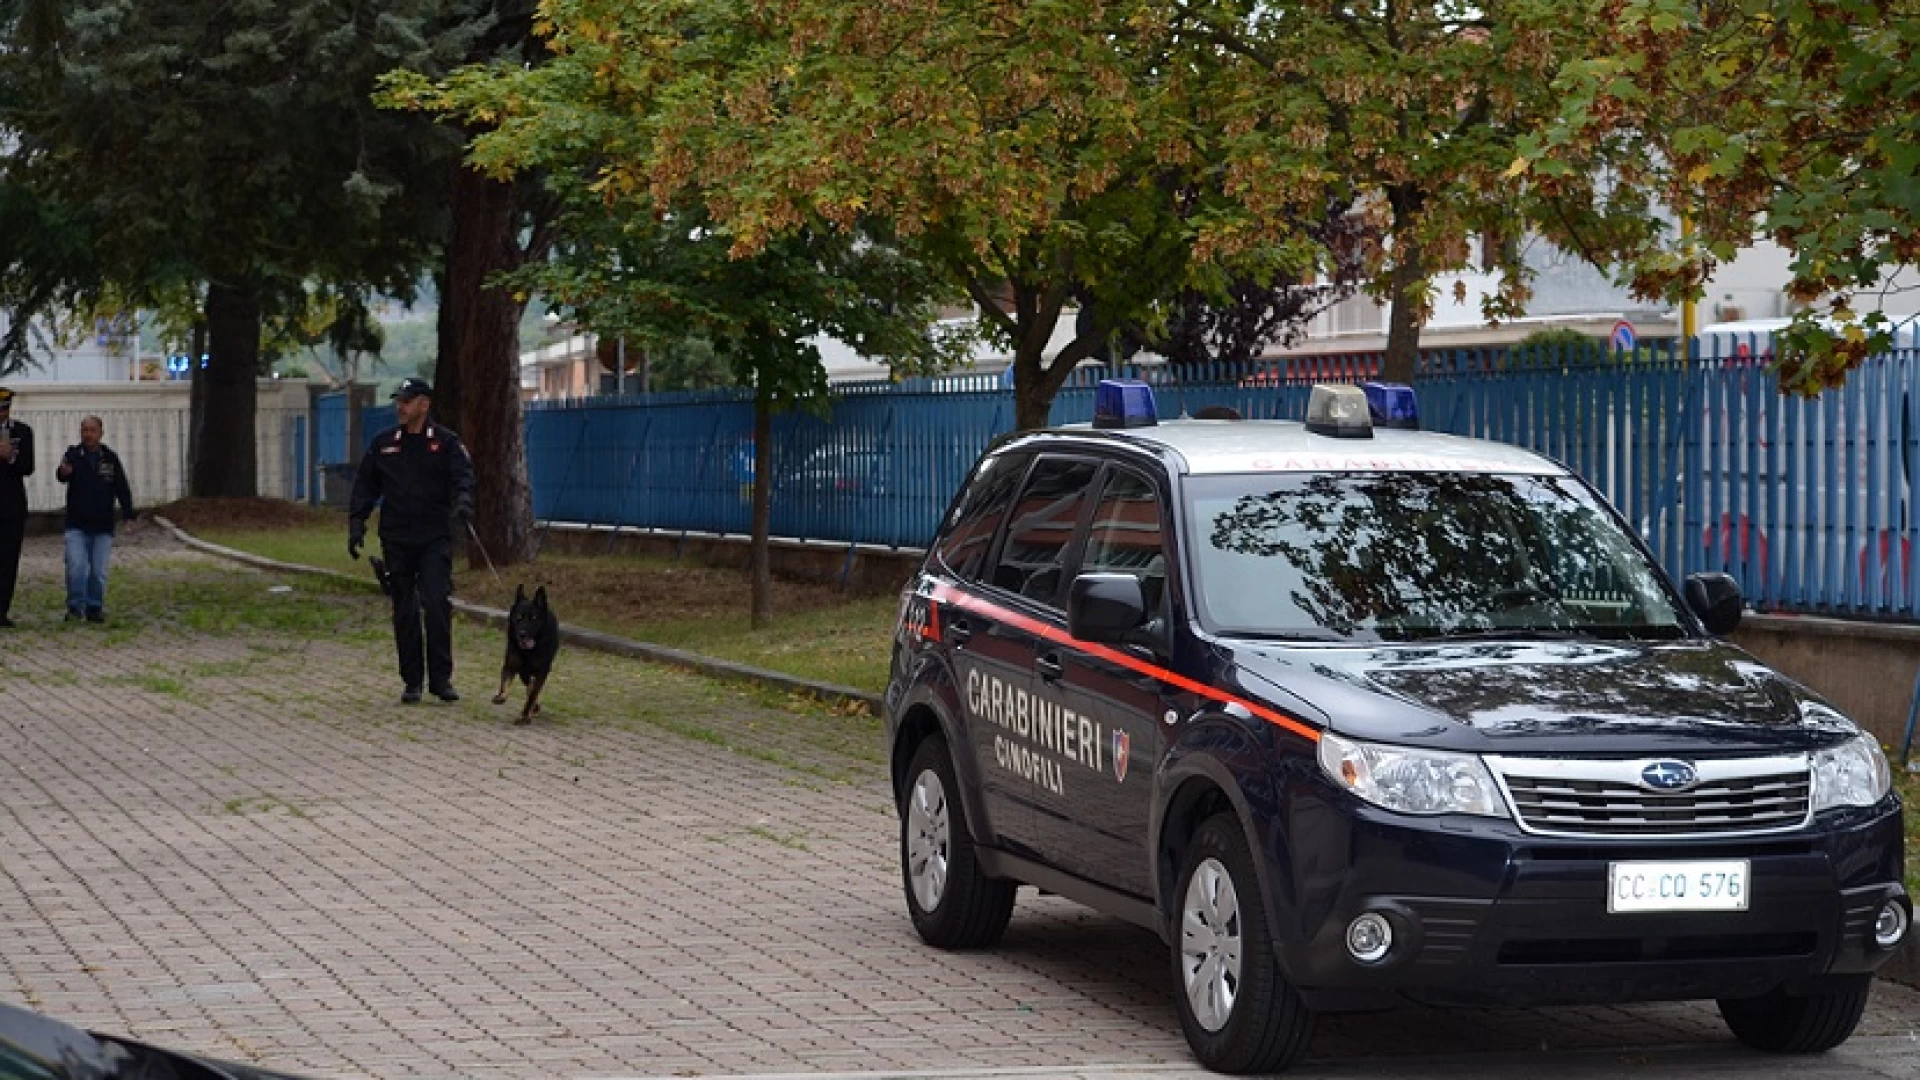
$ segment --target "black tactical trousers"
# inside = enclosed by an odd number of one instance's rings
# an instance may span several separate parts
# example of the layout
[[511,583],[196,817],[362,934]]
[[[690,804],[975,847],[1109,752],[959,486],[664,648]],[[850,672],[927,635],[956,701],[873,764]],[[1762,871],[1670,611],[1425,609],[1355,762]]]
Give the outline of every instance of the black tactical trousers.
[[[451,643],[451,542],[446,537],[422,543],[393,542],[383,538],[382,547],[391,578],[395,636],[400,674],[406,687],[422,687],[424,674],[428,686],[435,689],[451,686],[453,663]],[[422,628],[424,622],[424,671],[423,667]]]
[[0,519],[0,617],[9,614],[16,587],[18,569],[26,522],[24,518],[11,519]]

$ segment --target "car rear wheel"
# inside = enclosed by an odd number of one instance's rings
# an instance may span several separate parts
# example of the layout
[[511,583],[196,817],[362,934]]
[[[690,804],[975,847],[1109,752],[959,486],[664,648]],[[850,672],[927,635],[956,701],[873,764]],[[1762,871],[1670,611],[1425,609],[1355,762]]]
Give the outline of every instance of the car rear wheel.
[[1762,1051],[1799,1054],[1824,1052],[1841,1044],[1851,1036],[1862,1017],[1869,995],[1869,977],[1863,975],[1818,993],[1798,995],[1787,993],[1782,987],[1755,998],[1720,999],[1717,1004],[1726,1024],[1739,1041]]
[[901,806],[901,856],[906,899],[914,927],[926,943],[945,949],[983,948],[998,942],[1010,920],[1017,884],[987,877],[981,870],[960,800],[960,791],[944,739],[935,736],[924,741],[914,753]]
[[1178,923],[1173,951],[1180,1018],[1189,1045],[1203,1066],[1225,1073],[1271,1073],[1288,1067],[1303,1055],[1311,1039],[1314,1017],[1279,970],[1248,846],[1233,814],[1219,814],[1202,824],[1183,855],[1176,893]]

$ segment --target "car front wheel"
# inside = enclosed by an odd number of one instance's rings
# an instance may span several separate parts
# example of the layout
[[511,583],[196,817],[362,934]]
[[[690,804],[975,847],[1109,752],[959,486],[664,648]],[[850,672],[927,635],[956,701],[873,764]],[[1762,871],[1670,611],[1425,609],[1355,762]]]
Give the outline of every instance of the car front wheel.
[[1184,853],[1175,897],[1179,906],[1174,951],[1180,1020],[1190,1046],[1203,1066],[1224,1073],[1270,1073],[1285,1069],[1303,1056],[1312,1036],[1313,1016],[1279,970],[1248,846],[1234,815],[1222,813],[1203,823]]
[[960,800],[961,796],[945,741],[937,735],[921,743],[913,757],[901,806],[901,856],[906,899],[915,929],[928,944],[947,949],[984,948],[998,941],[1009,923],[1017,886],[1014,882],[988,878],[980,868]]

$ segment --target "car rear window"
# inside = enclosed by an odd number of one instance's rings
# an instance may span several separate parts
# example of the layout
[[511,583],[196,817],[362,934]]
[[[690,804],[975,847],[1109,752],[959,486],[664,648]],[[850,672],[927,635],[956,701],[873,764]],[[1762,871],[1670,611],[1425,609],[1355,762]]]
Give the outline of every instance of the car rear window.
[[938,559],[953,574],[968,580],[977,579],[982,572],[984,560],[1029,458],[1020,454],[1002,454],[982,461],[964,496],[954,507],[949,524],[935,548]]

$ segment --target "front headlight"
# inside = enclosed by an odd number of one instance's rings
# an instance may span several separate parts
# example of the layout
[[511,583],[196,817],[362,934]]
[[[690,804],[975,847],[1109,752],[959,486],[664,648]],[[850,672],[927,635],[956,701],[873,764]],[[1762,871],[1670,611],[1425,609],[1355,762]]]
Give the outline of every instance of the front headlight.
[[1872,736],[1858,735],[1832,748],[1815,752],[1812,756],[1813,811],[1851,806],[1862,807],[1873,806],[1886,796],[1891,786],[1891,770],[1883,753]]
[[1317,757],[1324,772],[1339,786],[1366,801],[1389,810],[1411,814],[1465,813],[1496,817],[1509,817],[1489,770],[1478,756],[1358,742],[1323,732]]

